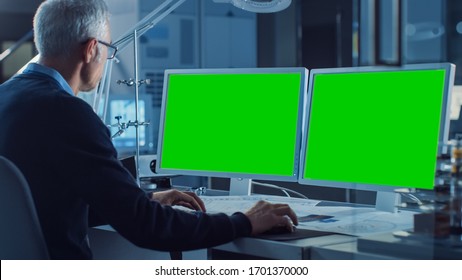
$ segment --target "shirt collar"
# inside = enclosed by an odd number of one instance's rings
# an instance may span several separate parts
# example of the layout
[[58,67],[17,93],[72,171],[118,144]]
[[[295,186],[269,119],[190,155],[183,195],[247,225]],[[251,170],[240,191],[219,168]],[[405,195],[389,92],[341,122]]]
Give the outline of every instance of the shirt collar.
[[49,67],[36,63],[30,63],[23,72],[24,73],[31,73],[38,72],[50,77],[56,81],[57,81],[61,88],[70,94],[74,96],[73,90],[67,82],[62,76],[59,72]]

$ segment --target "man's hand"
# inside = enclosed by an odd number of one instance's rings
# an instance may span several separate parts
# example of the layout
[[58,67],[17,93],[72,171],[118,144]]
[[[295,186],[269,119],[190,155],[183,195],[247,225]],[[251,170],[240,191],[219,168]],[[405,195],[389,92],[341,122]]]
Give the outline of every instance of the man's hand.
[[245,214],[249,219],[251,223],[252,227],[252,235],[256,235],[264,232],[274,227],[280,227],[278,226],[286,227],[290,230],[292,230],[294,225],[298,225],[298,220],[296,215],[290,207],[286,204],[272,204],[268,202],[264,201],[260,201],[251,208]]
[[163,205],[171,205],[169,206],[179,205],[193,210],[206,212],[205,206],[203,202],[195,193],[191,192],[182,192],[173,189],[173,190],[164,191],[160,192],[153,192],[149,198],[158,202]]

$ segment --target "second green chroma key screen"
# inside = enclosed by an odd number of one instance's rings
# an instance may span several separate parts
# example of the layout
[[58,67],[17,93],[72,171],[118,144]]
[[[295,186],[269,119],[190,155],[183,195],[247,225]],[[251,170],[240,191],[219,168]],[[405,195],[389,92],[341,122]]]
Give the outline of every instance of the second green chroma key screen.
[[395,71],[360,73],[317,74],[315,79],[310,111],[306,164],[303,177],[311,179],[376,185],[433,189],[440,127],[445,74],[445,70],[422,70],[420,71]]

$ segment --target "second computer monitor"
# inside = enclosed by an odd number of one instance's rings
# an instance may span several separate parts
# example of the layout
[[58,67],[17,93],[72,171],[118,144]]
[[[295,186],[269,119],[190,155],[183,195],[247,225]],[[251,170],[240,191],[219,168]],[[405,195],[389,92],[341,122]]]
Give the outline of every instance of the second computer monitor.
[[433,189],[435,176],[437,155],[441,152],[442,144],[447,140],[448,130],[449,96],[454,77],[454,66],[450,64],[422,64],[399,67],[367,67],[311,70],[306,111],[306,124],[302,147],[301,169],[299,182],[303,184],[369,190],[392,190],[396,188],[408,188]]
[[199,69],[167,70],[165,74],[158,149],[158,171],[174,174],[238,178],[296,181],[298,177],[298,162],[301,139],[301,131],[303,100],[307,87],[308,71],[304,68],[253,68],[251,69]]

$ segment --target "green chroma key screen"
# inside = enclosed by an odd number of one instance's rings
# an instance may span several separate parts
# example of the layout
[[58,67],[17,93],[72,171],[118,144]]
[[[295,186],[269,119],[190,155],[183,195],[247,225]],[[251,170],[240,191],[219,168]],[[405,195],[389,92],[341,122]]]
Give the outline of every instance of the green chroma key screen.
[[299,120],[301,93],[301,73],[247,73],[241,74],[231,73],[169,74],[168,87],[164,106],[165,114],[161,139],[161,155],[160,168],[165,169],[228,173],[255,174],[283,176],[294,176],[294,168],[298,167],[297,134],[300,128]]
[[409,70],[407,71],[394,71],[359,73],[346,73],[316,74],[313,86],[307,138],[305,167],[303,173],[303,179],[307,179],[401,187],[432,189],[434,185],[434,180],[442,111],[443,93],[445,81],[445,70]]

